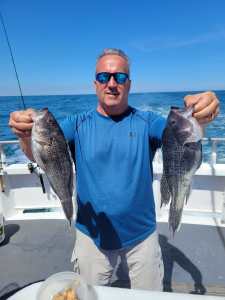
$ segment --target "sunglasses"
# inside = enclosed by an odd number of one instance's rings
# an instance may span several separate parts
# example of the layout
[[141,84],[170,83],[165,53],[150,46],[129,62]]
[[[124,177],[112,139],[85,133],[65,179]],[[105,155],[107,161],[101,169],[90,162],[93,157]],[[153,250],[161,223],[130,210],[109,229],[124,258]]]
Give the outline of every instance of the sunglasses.
[[125,84],[126,80],[129,79],[129,75],[126,73],[119,72],[113,73],[106,72],[96,73],[96,80],[102,84],[104,84],[108,83],[112,75],[117,84]]

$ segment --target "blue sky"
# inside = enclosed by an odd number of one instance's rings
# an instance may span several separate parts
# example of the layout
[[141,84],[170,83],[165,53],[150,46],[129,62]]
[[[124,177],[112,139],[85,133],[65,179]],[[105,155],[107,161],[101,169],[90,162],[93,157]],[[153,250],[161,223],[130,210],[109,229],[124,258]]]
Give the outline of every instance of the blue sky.
[[[60,0],[0,0],[0,9],[4,17],[14,54],[24,95],[47,94],[77,94],[94,93],[93,81],[96,58],[103,48],[114,47],[123,49],[130,57],[131,65],[132,92],[198,90],[208,90],[225,89],[225,0],[154,0],[93,1]],[[0,95],[19,95],[18,88],[2,27],[0,25]]]

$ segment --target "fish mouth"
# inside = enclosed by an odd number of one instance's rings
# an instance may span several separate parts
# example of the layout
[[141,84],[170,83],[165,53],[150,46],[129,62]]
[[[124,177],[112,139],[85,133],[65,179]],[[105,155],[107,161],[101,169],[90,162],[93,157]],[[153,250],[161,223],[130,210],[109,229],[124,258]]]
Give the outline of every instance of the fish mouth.
[[193,106],[191,106],[187,108],[181,108],[177,106],[171,106],[170,109],[174,112],[178,114],[180,114],[184,116],[186,118],[188,118],[192,116],[193,112],[194,111]]
[[49,112],[48,109],[49,108],[45,108],[38,110],[34,110],[34,114],[32,116],[32,120],[35,121],[36,121],[42,118]]
[[171,106],[170,109],[173,110],[181,110],[181,108],[177,106]]
[[175,106],[171,106],[171,108],[170,108],[174,116],[175,115],[176,115],[188,120],[189,119],[192,117],[193,111],[194,111],[193,106],[186,108],[182,108]]

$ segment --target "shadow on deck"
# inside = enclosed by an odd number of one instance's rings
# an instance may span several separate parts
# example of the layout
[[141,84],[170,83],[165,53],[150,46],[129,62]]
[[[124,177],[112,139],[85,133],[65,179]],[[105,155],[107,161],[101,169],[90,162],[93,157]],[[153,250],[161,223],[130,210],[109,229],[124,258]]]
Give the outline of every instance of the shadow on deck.
[[[74,242],[74,232],[68,230],[67,223],[63,220],[39,220],[25,221],[7,222],[5,229],[6,238],[0,246],[0,300],[5,300],[19,290],[33,283],[41,281],[54,273],[64,271],[70,271],[74,268],[70,262],[70,258]],[[164,291],[171,292],[179,292],[197,294],[207,294],[221,296],[225,296],[225,251],[218,234],[216,228],[208,226],[200,226],[193,228],[194,225],[183,224],[179,233],[175,235],[174,239],[168,239],[168,225],[163,223],[158,225],[159,235],[159,240],[161,247],[165,270],[164,277]],[[116,276],[112,286],[129,287],[129,282],[120,282]],[[121,271],[118,266],[117,275]],[[225,228],[223,228],[223,233],[225,236]]]

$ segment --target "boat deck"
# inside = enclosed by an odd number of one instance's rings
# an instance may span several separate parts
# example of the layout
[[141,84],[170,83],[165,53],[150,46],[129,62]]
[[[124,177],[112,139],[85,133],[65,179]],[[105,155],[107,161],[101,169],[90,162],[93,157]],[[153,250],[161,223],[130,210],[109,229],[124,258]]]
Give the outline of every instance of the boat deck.
[[[46,220],[33,220],[7,221],[5,227],[5,233],[6,237],[4,241],[0,246],[0,300],[6,299],[20,289],[32,283],[40,281],[54,273],[62,271],[71,270],[73,266],[70,262],[71,253],[73,248],[75,236],[73,230],[70,230],[65,220]],[[158,223],[159,239],[162,251],[165,269],[164,284],[164,290],[168,291],[225,296],[225,227],[219,227],[203,225],[192,228],[196,225],[186,224],[182,224],[180,231],[176,234],[174,238],[171,238],[167,223]],[[122,286],[123,284],[117,281],[115,273],[113,286]]]

